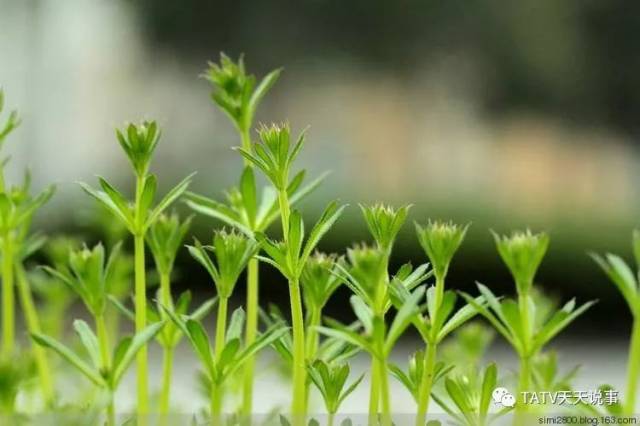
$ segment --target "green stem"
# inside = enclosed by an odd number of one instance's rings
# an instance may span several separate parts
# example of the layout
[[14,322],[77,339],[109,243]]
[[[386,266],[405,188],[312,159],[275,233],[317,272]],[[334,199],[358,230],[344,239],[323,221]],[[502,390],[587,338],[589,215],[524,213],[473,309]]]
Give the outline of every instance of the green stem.
[[114,399],[114,395],[110,395],[110,399],[109,403],[107,407],[107,421],[106,425],[109,426],[116,426],[115,405]]
[[[319,336],[316,327],[320,325],[321,321],[321,310],[311,306],[307,311],[307,322],[306,326],[307,330],[306,339],[306,353],[305,355],[308,362],[311,363],[315,360],[316,354],[319,344]],[[307,379],[305,389],[305,412],[308,412],[310,393],[310,389],[311,381]]]
[[517,424],[523,424],[524,419],[523,414],[527,411],[525,402],[523,398],[523,392],[530,391],[531,365],[531,360],[530,356],[526,355],[520,357],[519,376],[517,392],[516,417],[515,418]]
[[335,414],[334,412],[330,412],[328,413],[327,426],[333,426],[334,424]]
[[215,344],[215,354],[218,360],[224,348],[225,344],[225,339],[226,325],[228,305],[228,298],[226,297],[220,296],[218,304],[218,308],[216,325]]
[[[144,235],[134,235],[134,242],[135,283],[135,327],[137,333],[143,330],[146,325],[146,299]],[[136,358],[137,368],[137,398],[138,402],[137,407],[138,417],[142,422],[148,411],[148,377],[147,354],[147,347],[145,344],[139,351]]]
[[386,357],[382,357],[379,361],[378,365],[380,370],[379,374],[381,410],[381,418],[383,426],[391,426],[392,424],[391,416],[390,395],[389,389],[388,370],[387,361]]
[[95,319],[96,323],[96,327],[98,340],[101,359],[102,369],[107,372],[111,367],[110,350],[109,344],[108,333],[104,315],[98,315]]
[[170,272],[161,272],[160,275],[160,300],[163,306],[165,306],[169,308],[173,308],[173,302],[171,292],[171,287]]
[[[16,265],[16,270],[18,289],[22,308],[24,312],[26,323],[29,333],[33,333],[40,334],[42,331],[38,315],[23,265],[19,261]],[[39,376],[43,398],[46,404],[52,403],[54,399],[54,389],[51,371],[45,351],[43,347],[34,343],[33,350],[35,361]]]
[[169,412],[170,406],[170,396],[172,377],[172,366],[173,362],[174,348],[168,346],[164,348],[163,359],[163,375],[161,393],[160,397],[159,410],[162,417],[165,418]]
[[210,406],[211,412],[211,425],[222,425],[222,415],[223,395],[221,387],[222,386],[212,385]]
[[283,237],[285,244],[288,242],[289,220],[290,216],[290,208],[288,199],[288,195],[286,189],[278,191],[278,195],[281,218]]
[[304,425],[306,416],[305,409],[306,368],[304,322],[302,308],[302,302],[299,281],[295,280],[289,283],[290,300],[291,308],[293,336],[293,394],[291,411],[294,425]]
[[15,338],[15,306],[13,264],[13,255],[12,238],[10,232],[6,232],[2,237],[3,248],[2,251],[2,309],[2,355],[6,360],[13,354]]
[[426,424],[426,420],[432,387],[434,378],[437,347],[435,343],[428,343],[426,354],[424,360],[423,375],[418,395],[419,395],[418,407],[415,425],[417,426],[422,426]]
[[377,358],[372,355],[370,372],[371,376],[370,387],[369,410],[369,420],[368,424],[371,426],[377,425],[378,408],[380,399],[379,391],[380,387],[379,382],[379,370]]
[[[257,335],[259,300],[259,278],[258,259],[254,258],[249,261],[247,272],[247,286],[246,319],[245,345],[249,347],[255,340]],[[254,376],[255,355],[246,360],[243,390],[243,395],[241,413],[250,423],[250,419],[252,412],[253,384]]]
[[[250,130],[249,126],[244,126],[246,127],[240,130],[241,144],[242,148],[248,152],[253,152],[253,148],[251,142],[250,134]],[[253,167],[253,163],[251,163],[248,159],[244,158],[244,165],[246,166]]]
[[627,373],[627,384],[625,410],[625,414],[630,415],[635,414],[635,410],[638,382],[640,378],[640,317],[637,316],[634,321],[630,345]]

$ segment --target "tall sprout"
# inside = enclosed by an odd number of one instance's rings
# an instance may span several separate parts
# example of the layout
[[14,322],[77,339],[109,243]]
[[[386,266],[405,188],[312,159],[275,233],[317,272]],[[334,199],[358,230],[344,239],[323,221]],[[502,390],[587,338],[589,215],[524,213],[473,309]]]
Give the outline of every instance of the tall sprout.
[[[625,401],[623,412],[628,415],[635,413],[638,389],[640,378],[640,279],[638,274],[633,272],[624,260],[616,255],[608,253],[604,256],[592,255],[594,259],[621,293],[628,305],[633,317],[633,322],[628,356]],[[632,245],[634,255],[637,265],[640,265],[640,231],[636,230],[633,233]]]
[[496,297],[485,285],[478,284],[479,291],[486,301],[487,305],[482,305],[465,293],[461,293],[465,299],[477,309],[511,345],[518,355],[520,361],[518,383],[518,399],[516,405],[516,411],[519,421],[523,421],[523,416],[527,409],[522,397],[523,392],[530,390],[532,379],[532,362],[548,342],[591,306],[594,302],[588,302],[576,308],[575,298],[549,316],[547,312],[537,312],[534,296],[534,279],[538,268],[547,250],[549,239],[545,233],[535,234],[528,231],[514,233],[510,236],[493,235],[501,258],[507,266],[515,283],[517,299]]
[[305,143],[303,132],[292,146],[290,140],[290,130],[288,125],[273,125],[259,129],[261,142],[254,145],[253,153],[238,147],[240,153],[264,173],[276,190],[283,233],[283,241],[273,241],[261,233],[255,235],[269,257],[263,259],[277,268],[288,279],[292,321],[293,343],[293,381],[291,414],[296,425],[304,422],[306,407],[306,360],[304,320],[300,282],[300,278],[308,259],[325,233],[329,230],[344,210],[344,206],[340,207],[334,202],[330,203],[310,232],[305,243],[305,231],[301,213],[292,209],[290,198],[290,188],[293,182],[290,178],[291,166]]
[[[160,131],[156,123],[146,121],[140,124],[129,124],[124,131],[117,130],[116,135],[119,143],[129,160],[135,175],[135,198],[131,203],[114,187],[103,178],[98,178],[102,190],[96,190],[85,184],[81,184],[84,190],[101,203],[118,219],[124,223],[134,239],[134,264],[135,322],[136,332],[140,333],[146,326],[147,303],[146,296],[145,240],[148,229],[156,222],[164,211],[185,192],[190,183],[192,175],[188,176],[172,189],[153,207],[157,186],[156,177],[148,171],[153,154],[160,137]],[[147,348],[145,343],[137,354],[137,411],[141,422],[149,412]]]
[[[151,225],[147,234],[147,243],[153,256],[157,271],[160,277],[159,304],[172,308],[174,306],[171,288],[171,282],[175,259],[191,223],[191,216],[182,222],[176,213],[169,215],[161,214],[157,221]],[[165,335],[160,342],[163,348],[163,370],[159,409],[161,415],[165,415],[169,412],[173,361],[176,339],[171,338],[175,328],[172,323],[167,325],[163,331]],[[159,310],[160,316],[164,317],[164,311]]]
[[91,249],[85,248],[70,252],[68,264],[57,269],[45,267],[47,271],[71,288],[81,299],[93,318],[95,331],[83,320],[74,320],[74,328],[87,354],[91,361],[91,365],[70,348],[52,337],[39,333],[32,333],[33,339],[39,344],[55,351],[95,385],[106,393],[107,398],[106,415],[106,423],[110,426],[116,426],[116,413],[114,403],[114,395],[129,366],[138,352],[156,335],[163,326],[163,322],[158,322],[143,329],[132,337],[120,340],[112,352],[112,340],[114,336],[110,336],[105,319],[105,312],[107,307],[110,288],[113,282],[113,266],[119,252],[119,245],[114,248],[107,259],[103,245],[99,244]]
[[[22,184],[9,187],[4,179],[4,170],[7,160],[0,160],[0,253],[2,257],[2,346],[0,357],[8,360],[15,355],[15,309],[16,299],[14,291],[18,289],[18,298],[24,314],[28,332],[41,332],[41,324],[37,309],[33,299],[31,288],[24,266],[24,261],[42,246],[45,240],[41,235],[30,235],[30,227],[33,216],[52,196],[55,190],[55,186],[50,186],[35,196],[31,194],[31,180],[28,171]],[[44,402],[48,406],[53,403],[54,397],[53,380],[49,363],[41,347],[35,346],[34,355]],[[6,138],[20,123],[17,113],[13,111],[0,131],[0,148],[2,148]],[[0,88],[0,114],[4,106],[4,94]]]

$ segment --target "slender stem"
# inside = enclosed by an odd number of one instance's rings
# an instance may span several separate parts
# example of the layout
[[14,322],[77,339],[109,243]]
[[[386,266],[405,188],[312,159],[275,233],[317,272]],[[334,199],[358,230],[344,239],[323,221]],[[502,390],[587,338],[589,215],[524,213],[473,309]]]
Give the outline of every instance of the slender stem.
[[227,316],[228,304],[228,298],[221,296],[219,299],[216,325],[215,344],[215,352],[216,358],[220,359],[219,358],[224,348],[225,344],[225,337]]
[[223,425],[222,418],[223,392],[220,386],[214,384],[212,385],[210,407],[211,411],[211,425]]
[[[134,239],[135,286],[135,324],[136,332],[139,332],[145,328],[146,324],[146,298],[144,236],[135,234]],[[138,404],[137,409],[139,418],[141,421],[148,412],[148,377],[147,354],[147,347],[145,344],[137,354],[137,394]]]
[[[241,144],[242,148],[248,152],[253,152],[250,135],[250,130],[249,126],[244,126],[246,127],[240,130]],[[244,165],[246,166],[253,167],[253,163],[251,163],[248,159],[244,158]]]
[[[247,272],[247,290],[246,313],[245,345],[249,347],[255,340],[257,335],[259,300],[259,278],[258,259],[254,258],[249,261]],[[255,357],[253,356],[246,360],[245,368],[245,373],[243,387],[243,394],[241,414],[250,424],[252,409],[253,387],[254,375]]]
[[114,398],[114,394],[110,395],[110,400],[107,407],[107,420],[106,425],[109,426],[116,426],[115,405]]
[[3,309],[2,320],[2,354],[5,359],[13,355],[15,338],[15,313],[14,308],[15,299],[14,292],[13,255],[12,238],[10,232],[6,232],[2,237],[2,305]]
[[310,308],[307,313],[308,318],[307,327],[308,332],[306,336],[306,356],[309,361],[313,360],[316,354],[319,344],[319,336],[317,330],[317,326],[319,326],[321,321],[321,310],[316,308]]
[[170,406],[170,395],[172,379],[172,366],[173,362],[174,348],[168,346],[164,347],[163,360],[163,375],[161,392],[159,406],[159,410],[162,417],[165,418],[169,412]]
[[[100,314],[95,317],[96,328],[100,355],[101,370],[105,372],[109,371],[111,368],[111,364],[110,349],[108,335],[108,330],[104,314]],[[110,396],[110,400],[106,410],[107,420],[107,425],[111,426],[115,426],[115,415],[114,396],[112,392]]]
[[415,425],[417,426],[421,426],[425,425],[433,382],[434,377],[437,347],[433,341],[432,343],[428,343],[426,354],[424,360],[423,375],[418,395],[419,395],[418,407]]
[[[40,333],[42,332],[38,315],[23,265],[19,261],[16,265],[17,285],[22,308],[23,309],[28,330],[31,333]],[[34,343],[33,346],[33,351],[40,381],[43,398],[46,404],[52,403],[54,399],[54,386],[50,366],[44,348]]]
[[335,413],[336,412],[329,412],[328,415],[327,422],[327,426],[332,426],[334,425]]
[[373,356],[372,355],[370,372],[371,376],[370,387],[369,410],[369,420],[368,424],[371,426],[377,425],[378,408],[380,399],[379,391],[380,387],[379,382],[379,369],[378,364],[377,357]]
[[627,384],[625,410],[626,414],[631,415],[635,413],[635,409],[637,394],[637,388],[640,377],[640,315],[635,316],[630,345],[627,373]]
[[105,371],[109,371],[111,364],[110,353],[110,349],[107,328],[104,315],[98,315],[95,319],[101,359],[102,369]]
[[378,367],[380,371],[379,375],[380,383],[380,390],[381,412],[381,418],[383,426],[392,426],[391,414],[390,397],[388,374],[388,368],[386,356],[379,359]]
[[[169,413],[172,375],[172,366],[173,362],[174,348],[168,345],[163,347],[163,372],[159,405],[159,412],[161,416],[161,420],[166,424],[167,418],[167,414]],[[171,271],[164,271],[160,273],[160,298],[162,305],[171,308],[173,307],[173,302],[171,292],[171,279],[170,281]]]
[[299,281],[295,280],[289,283],[290,300],[291,308],[293,336],[293,390],[292,407],[291,411],[294,425],[305,425],[305,407],[306,369],[304,323],[302,308],[302,302]]
[[279,191],[279,203],[281,218],[283,237],[285,244],[288,242],[289,220],[290,216],[290,209],[288,197],[286,189]]
[[516,417],[515,419],[517,424],[523,424],[524,420],[523,415],[527,411],[525,402],[523,398],[524,392],[529,391],[530,389],[531,367],[531,359],[529,355],[525,355],[520,357],[519,375],[517,395],[516,413]]

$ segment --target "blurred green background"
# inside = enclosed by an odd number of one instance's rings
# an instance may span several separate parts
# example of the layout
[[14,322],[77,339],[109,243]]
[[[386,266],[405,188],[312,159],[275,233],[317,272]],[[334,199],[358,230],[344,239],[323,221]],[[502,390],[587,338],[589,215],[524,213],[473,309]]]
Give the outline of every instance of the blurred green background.
[[[115,140],[113,129],[127,120],[158,119],[164,132],[154,166],[165,188],[193,170],[198,171],[194,190],[215,197],[238,178],[241,160],[229,147],[239,143],[228,120],[209,102],[209,86],[199,75],[221,50],[235,57],[243,52],[250,70],[259,75],[282,65],[286,71],[258,113],[263,122],[288,120],[296,130],[311,126],[300,164],[313,176],[332,169],[330,179],[302,207],[311,221],[329,199],[339,198],[352,206],[323,244],[326,250],[342,251],[353,241],[369,240],[357,206],[358,202],[413,203],[411,219],[441,218],[473,223],[466,242],[452,266],[451,285],[472,291],[476,279],[506,294],[514,291],[487,229],[503,232],[526,227],[551,233],[552,246],[539,274],[539,283],[559,298],[599,299],[600,303],[571,330],[575,333],[627,333],[626,307],[616,291],[587,256],[587,251],[616,251],[630,259],[630,235],[640,212],[639,166],[640,58],[636,48],[640,16],[640,3],[620,1],[435,1],[239,0],[231,2],[203,1],[0,0],[0,83],[6,90],[8,105],[20,110],[24,123],[6,146],[14,160],[9,169],[11,179],[19,179],[25,166],[32,168],[36,188],[52,181],[59,183],[59,193],[38,218],[38,226],[46,231],[82,233],[94,240],[101,236],[92,224],[92,203],[73,182],[104,175],[130,190],[129,168]],[[394,263],[425,261],[409,222],[397,246]],[[181,285],[210,290],[204,275],[183,254]],[[272,282],[263,286],[264,299],[277,302],[287,294],[279,276],[265,269]],[[331,305],[329,315],[348,315],[343,291]],[[197,233],[205,239],[214,223],[199,219]]]

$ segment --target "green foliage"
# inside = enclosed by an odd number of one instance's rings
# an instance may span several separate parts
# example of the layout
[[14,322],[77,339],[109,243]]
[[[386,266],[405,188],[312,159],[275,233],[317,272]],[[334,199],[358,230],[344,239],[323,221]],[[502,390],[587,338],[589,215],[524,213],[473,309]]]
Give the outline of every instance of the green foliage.
[[523,232],[515,232],[510,236],[503,236],[493,233],[494,238],[499,253],[502,259],[509,269],[514,279],[519,294],[527,294],[532,286],[536,272],[547,250],[549,242],[549,236],[544,233],[532,234],[530,230]]
[[303,301],[306,307],[309,311],[314,310],[321,311],[329,299],[342,282],[336,275],[337,271],[336,262],[342,262],[341,258],[334,254],[328,254],[316,252],[308,258],[301,275],[300,280],[303,291]]
[[[482,305],[466,293],[461,293],[462,297],[490,322],[495,329],[508,341],[521,356],[533,355],[578,317],[593,305],[595,301],[587,302],[577,307],[574,298],[554,312],[546,322],[534,321],[531,327],[529,336],[523,333],[522,319],[517,302],[510,298],[499,298],[487,287],[479,283],[477,285],[481,295],[486,301],[486,305]],[[534,301],[529,295],[527,301],[532,317],[536,319],[536,313]]]
[[[189,251],[193,258],[197,260],[209,273],[215,284],[220,297],[227,298],[231,296],[237,280],[251,258],[254,256],[258,249],[257,243],[253,240],[233,230],[229,232],[222,230],[214,232],[213,241],[212,246],[203,246],[196,240],[195,246],[188,246]],[[208,254],[212,252],[215,258],[215,263]]]
[[244,320],[244,311],[239,307],[233,314],[232,319],[227,329],[225,345],[219,358],[214,357],[214,352],[208,334],[200,322],[192,318],[186,318],[172,311],[166,310],[172,320],[188,338],[203,368],[210,383],[220,386],[242,367],[249,358],[261,350],[277,341],[288,329],[279,325],[274,325],[266,330],[250,345],[243,347],[241,333]]
[[391,250],[398,233],[402,227],[406,219],[409,210],[411,206],[407,205],[396,209],[390,206],[386,206],[382,204],[378,204],[370,206],[360,205],[364,218],[370,232],[377,244],[379,248],[388,254]]
[[450,364],[456,365],[460,368],[466,368],[466,366],[473,368],[477,367],[494,339],[495,335],[495,331],[484,323],[475,320],[465,324],[452,333],[451,338],[443,343],[441,354],[443,360]]
[[146,176],[148,171],[152,156],[160,137],[160,131],[155,121],[145,121],[139,124],[131,123],[127,125],[125,130],[116,130],[116,135],[120,145],[130,162],[137,176]]
[[439,279],[443,281],[447,273],[449,266],[454,255],[463,241],[469,225],[462,226],[447,222],[433,221],[429,220],[426,226],[422,226],[417,223],[415,225],[418,239],[428,257],[431,262],[435,276]]
[[5,234],[24,226],[28,227],[35,212],[51,199],[55,191],[55,186],[49,186],[40,193],[35,196],[31,196],[30,192],[31,186],[31,181],[30,176],[27,172],[23,184],[12,187],[6,192],[0,192],[0,234]]
[[192,220],[191,216],[181,222],[179,216],[175,213],[169,215],[161,214],[155,222],[150,227],[148,231],[146,240],[153,256],[157,269],[160,274],[165,274],[169,275],[173,269],[174,262],[177,254],[188,231]]
[[81,249],[71,251],[68,258],[68,265],[61,265],[56,269],[47,266],[43,267],[47,272],[65,284],[81,298],[89,311],[95,316],[102,315],[105,310],[112,283],[114,282],[114,264],[119,255],[120,249],[119,245],[113,248],[109,257],[105,259],[105,251],[103,246],[99,243],[91,249],[85,247]]
[[296,158],[304,144],[305,138],[305,132],[302,132],[292,148],[290,138],[290,128],[288,124],[273,124],[269,126],[262,126],[259,130],[260,142],[253,145],[253,153],[246,148],[242,147],[237,148],[238,152],[248,161],[260,169],[278,191],[286,191],[289,184],[290,169],[293,162]]
[[272,71],[257,84],[255,76],[246,72],[242,56],[235,62],[223,53],[220,56],[220,64],[209,63],[209,67],[205,72],[204,76],[212,85],[214,90],[211,95],[212,100],[225,112],[236,126],[240,132],[247,131],[250,127],[258,105],[277,80],[280,74],[280,69]]
[[496,364],[489,364],[483,372],[474,372],[474,374],[463,374],[445,378],[445,387],[446,393],[453,406],[443,398],[437,395],[433,395],[435,401],[451,416],[455,424],[473,426],[481,426],[489,423],[496,418],[508,412],[510,408],[506,407],[494,415],[490,415],[490,409],[493,391],[496,387],[498,382],[498,373]]
[[345,363],[340,364],[334,363],[327,363],[321,360],[317,360],[308,366],[309,377],[322,396],[327,410],[331,414],[335,414],[344,400],[356,389],[364,377],[364,374],[358,377],[355,381],[345,388],[350,371],[349,365]]
[[[11,111],[8,116],[5,123],[0,127],[0,149],[2,146],[7,136],[15,129],[20,125],[20,120],[17,111]],[[3,112],[5,103],[4,95],[4,91],[0,87],[0,115]]]
[[[419,400],[420,386],[423,382],[425,373],[425,350],[419,350],[409,356],[407,371],[403,371],[401,367],[393,364],[389,365],[390,372],[410,393],[417,403]],[[441,362],[437,362],[434,368],[432,381],[432,385],[437,383],[451,371],[455,367]]]
[[316,248],[322,237],[326,234],[341,215],[347,205],[340,206],[334,201],[328,205],[308,235],[305,242],[305,231],[301,213],[295,210],[291,215],[285,241],[273,241],[261,233],[257,233],[256,237],[262,248],[269,257],[260,257],[261,260],[274,266],[289,280],[298,280],[301,276],[309,258]]
[[[272,187],[264,187],[259,199],[256,183],[255,174],[252,167],[246,166],[242,174],[239,185],[231,188],[225,193],[226,204],[191,192],[185,194],[187,205],[200,214],[215,218],[253,238],[255,232],[263,232],[279,218],[279,205],[277,193]],[[287,188],[287,194],[289,201],[292,206],[298,203],[319,186],[326,176],[325,174],[303,186],[303,182],[306,175],[306,171],[301,171],[291,180]]]
[[106,371],[101,359],[98,338],[88,324],[82,320],[74,320],[74,329],[91,361],[85,361],[83,357],[67,346],[57,340],[43,334],[32,334],[33,340],[40,345],[54,351],[96,386],[107,389],[112,392],[116,390],[130,365],[141,348],[157,334],[164,327],[164,322],[159,322],[148,326],[140,332],[131,337],[126,337],[120,340],[113,351],[113,363]]

